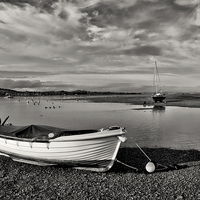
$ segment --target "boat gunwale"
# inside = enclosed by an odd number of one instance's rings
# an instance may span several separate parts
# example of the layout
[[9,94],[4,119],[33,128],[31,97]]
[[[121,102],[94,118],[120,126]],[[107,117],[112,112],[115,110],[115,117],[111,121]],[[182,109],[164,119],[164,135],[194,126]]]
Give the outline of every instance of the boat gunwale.
[[32,138],[22,138],[13,136],[9,136],[0,134],[0,139],[11,140],[13,140],[25,142],[35,142],[42,143],[59,142],[77,141],[88,140],[99,139],[104,138],[117,136],[121,136],[125,134],[127,132],[123,129],[125,128],[120,127],[120,129],[114,130],[105,129],[105,130],[92,133],[81,134],[73,135],[61,136],[53,138],[52,139],[47,137],[43,138],[38,137]]

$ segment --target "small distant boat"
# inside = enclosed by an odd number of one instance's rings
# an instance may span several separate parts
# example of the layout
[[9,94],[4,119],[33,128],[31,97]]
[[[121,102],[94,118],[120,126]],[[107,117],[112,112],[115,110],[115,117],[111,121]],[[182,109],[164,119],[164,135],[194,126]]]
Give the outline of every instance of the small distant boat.
[[12,95],[9,95],[5,96],[5,98],[14,98],[14,96]]
[[89,170],[99,172],[104,172],[109,170],[113,165],[121,143],[126,141],[125,133],[126,133],[125,127],[113,126],[107,129],[93,130],[71,130],[49,126],[43,125],[16,126],[10,125],[11,126],[4,125],[5,121],[4,121],[3,125],[0,125],[0,155],[9,156],[15,161],[44,166],[49,165],[64,165],[78,169]]
[[162,93],[162,88],[160,86],[160,80],[157,64],[155,60],[154,76],[153,85],[155,89],[155,92],[152,96],[153,99],[155,103],[159,102],[164,103],[165,98],[166,98],[165,94]]

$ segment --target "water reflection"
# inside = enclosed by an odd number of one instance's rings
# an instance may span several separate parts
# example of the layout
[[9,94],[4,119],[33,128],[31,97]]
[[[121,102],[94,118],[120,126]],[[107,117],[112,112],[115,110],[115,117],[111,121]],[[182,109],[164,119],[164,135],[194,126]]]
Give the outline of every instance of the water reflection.
[[[199,124],[200,112],[200,108],[187,108],[158,105],[153,106],[147,105],[134,105],[114,103],[93,103],[85,101],[62,100],[48,99],[42,97],[39,104],[34,104],[30,98],[27,104],[28,99],[20,98],[20,101],[15,99],[9,99],[0,98],[0,118],[4,120],[8,115],[10,117],[8,122],[14,125],[23,125],[38,124],[49,125],[71,129],[84,129],[108,127],[112,125],[116,125],[125,126],[128,132],[127,135],[128,141],[122,144],[127,147],[135,147],[135,140],[142,147],[167,147],[185,149],[200,149],[200,138],[199,134],[200,130]],[[39,99],[34,98],[34,102],[39,101]]]
[[166,108],[165,106],[154,106],[152,110],[154,113],[164,113]]

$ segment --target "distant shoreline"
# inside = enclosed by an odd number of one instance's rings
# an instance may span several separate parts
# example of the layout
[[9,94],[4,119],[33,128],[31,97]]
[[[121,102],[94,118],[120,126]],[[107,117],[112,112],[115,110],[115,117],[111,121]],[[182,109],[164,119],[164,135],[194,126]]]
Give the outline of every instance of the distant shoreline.
[[[42,97],[54,100],[60,100],[64,101],[73,100],[84,100],[92,102],[103,103],[103,102],[114,103],[123,103],[135,105],[144,105],[145,101],[147,106],[154,106],[154,102],[152,98],[151,97],[152,94],[148,93],[144,94],[138,93],[123,94],[119,94],[115,93],[117,94],[105,94],[87,95],[83,94],[79,95],[60,95],[40,96],[41,95],[35,96],[15,96],[15,98],[20,97],[34,98],[38,98]],[[200,93],[166,93],[166,106],[174,106],[183,107],[196,108],[200,108]],[[57,99],[52,98],[56,96],[57,96],[61,97]],[[3,95],[2,98],[4,98]]]
[[[135,95],[112,95],[92,96],[85,96],[84,98],[89,101],[93,102],[97,102],[101,103],[101,102],[120,103],[126,103],[136,105],[143,105],[145,101],[147,105],[153,106],[154,104],[150,94],[143,94],[139,95],[137,94]],[[174,106],[185,107],[196,108],[200,108],[200,94],[166,94],[166,106]],[[83,99],[83,97],[76,97],[77,100]]]

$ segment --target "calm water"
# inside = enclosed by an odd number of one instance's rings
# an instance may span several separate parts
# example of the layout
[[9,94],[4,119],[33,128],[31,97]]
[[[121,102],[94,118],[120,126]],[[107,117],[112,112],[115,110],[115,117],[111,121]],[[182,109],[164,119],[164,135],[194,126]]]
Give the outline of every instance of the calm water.
[[[7,116],[11,116],[8,121],[15,125],[43,124],[71,129],[85,129],[106,128],[112,125],[125,126],[128,132],[127,135],[128,141],[121,146],[132,147],[136,147],[135,142],[136,142],[142,147],[169,147],[179,149],[196,149],[200,150],[200,125],[199,121],[200,117],[200,109],[196,108],[167,107],[162,107],[158,109],[151,107],[145,107],[127,104],[105,103],[90,103],[85,100],[84,101],[66,100],[49,100],[46,97],[42,98],[34,98],[34,100],[22,98],[18,98],[8,99],[0,98],[0,116],[3,121]],[[39,103],[32,103],[41,101]]]

